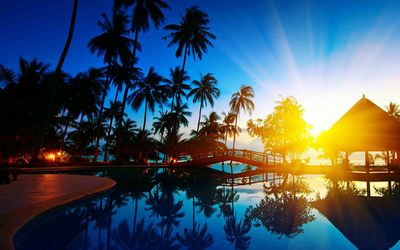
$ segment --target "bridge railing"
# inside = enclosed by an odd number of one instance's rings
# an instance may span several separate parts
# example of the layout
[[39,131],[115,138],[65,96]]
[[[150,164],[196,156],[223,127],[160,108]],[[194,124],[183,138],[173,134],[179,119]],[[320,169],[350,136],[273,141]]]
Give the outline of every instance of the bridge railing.
[[190,155],[191,161],[204,159],[222,156],[229,156],[241,158],[262,163],[268,165],[278,165],[283,163],[283,158],[279,154],[265,153],[243,149],[228,149],[224,150],[220,150],[206,151],[187,154],[180,156],[185,156]]

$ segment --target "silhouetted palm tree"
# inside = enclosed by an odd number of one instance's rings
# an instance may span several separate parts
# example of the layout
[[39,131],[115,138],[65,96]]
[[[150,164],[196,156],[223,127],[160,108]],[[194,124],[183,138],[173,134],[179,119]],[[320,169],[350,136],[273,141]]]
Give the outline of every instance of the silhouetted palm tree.
[[186,84],[185,82],[190,80],[190,78],[185,71],[181,80],[182,72],[179,66],[178,66],[173,69],[171,67],[170,72],[170,78],[164,80],[167,84],[167,88],[171,98],[172,98],[171,105],[171,112],[175,111],[174,110],[174,106],[180,106],[181,102],[181,99],[177,99],[182,96],[187,98],[187,91],[191,90],[191,89],[190,85]]
[[[58,88],[65,90],[68,86],[69,77],[63,73],[48,72],[48,66],[40,62],[36,58],[30,61],[20,58],[19,65],[19,72],[14,72],[2,66],[0,68],[0,83],[5,85],[2,91],[0,112],[2,117],[8,121],[0,123],[0,136],[3,138],[9,138],[3,143],[4,147],[8,148],[14,145],[17,152],[26,151],[30,153],[37,152],[41,146],[56,146],[61,137],[56,134],[57,124],[59,120],[58,117],[66,108],[65,106],[69,96],[58,93],[53,104],[49,110],[50,124],[44,118],[45,112],[48,107],[48,94],[54,86],[54,84],[58,84]],[[46,140],[44,145],[42,140]]]
[[204,136],[211,140],[218,140],[223,138],[223,131],[221,125],[218,121],[222,118],[215,112],[210,112],[209,116],[203,115],[203,122],[201,122],[201,128],[198,134],[202,136]]
[[393,102],[390,102],[388,106],[385,107],[388,114],[392,117],[397,118],[395,119],[400,119],[400,108],[398,104]]
[[160,134],[160,141],[162,142],[164,135],[167,131],[168,129],[172,127],[172,123],[170,113],[166,111],[165,112],[161,111],[159,111],[159,117],[157,117],[153,118],[157,121],[154,121],[152,126],[154,131],[154,134]]
[[138,131],[137,127],[136,122],[128,118],[124,119],[120,127],[115,127],[113,133],[116,135],[118,132],[121,139],[113,141],[116,142],[112,146],[110,151],[112,151],[117,161],[128,161],[130,156],[132,155],[132,148],[133,148],[136,141],[136,138]]
[[134,141],[133,145],[131,145],[132,153],[132,155],[135,159],[137,163],[149,163],[150,158],[152,160],[158,159],[158,155],[157,151],[158,147],[158,143],[154,138],[150,137],[150,133],[146,130],[140,130],[137,134]]
[[[100,128],[101,118],[110,80],[110,74],[111,64],[113,60],[117,60],[119,58],[123,61],[127,61],[130,54],[130,47],[134,41],[126,36],[129,32],[127,25],[129,21],[125,14],[116,8],[114,8],[112,20],[109,19],[105,13],[100,14],[104,20],[98,21],[98,25],[102,28],[103,33],[93,38],[89,41],[88,46],[93,54],[97,52],[97,56],[103,56],[104,63],[107,64],[106,77],[106,87],[104,90],[100,106],[98,125],[98,129]],[[96,139],[96,150],[94,158],[95,162],[97,159],[100,136],[98,135]]]
[[227,218],[226,219],[226,223],[224,226],[225,235],[228,241],[235,246],[235,249],[247,249],[249,246],[251,237],[247,235],[249,232],[251,228],[251,223],[245,219],[243,222],[241,218],[239,222],[237,222],[236,215],[232,215]]
[[112,128],[113,122],[114,119],[121,116],[122,108],[121,102],[118,101],[114,102],[110,101],[110,108],[105,108],[104,112],[103,114],[104,118],[109,119],[109,125],[107,130],[106,143],[104,147],[104,161],[108,161],[108,148],[110,143],[111,137]]
[[165,100],[165,94],[164,89],[161,83],[163,81],[163,77],[156,72],[152,66],[143,80],[137,83],[138,88],[127,98],[129,102],[135,110],[138,110],[144,101],[145,102],[144,111],[144,117],[142,130],[145,130],[146,128],[147,109],[149,108],[154,113],[155,104],[162,104]]
[[87,72],[83,72],[76,75],[71,81],[72,102],[79,104],[81,119],[85,116],[89,119],[93,119],[97,113],[98,109],[96,108],[100,101],[100,97],[103,90],[106,87],[101,70],[92,68]]
[[238,135],[241,131],[240,127],[236,127],[232,124],[235,122],[235,114],[231,112],[230,111],[227,115],[225,112],[222,112],[223,118],[223,123],[221,126],[223,133],[224,131],[225,137],[225,147],[227,144],[228,135],[230,138],[235,133]]
[[71,90],[72,96],[71,103],[78,103],[77,110],[80,116],[78,126],[77,145],[76,145],[78,149],[80,147],[80,143],[79,138],[82,133],[81,129],[84,118],[86,116],[88,120],[93,120],[96,115],[97,115],[99,102],[100,102],[100,96],[106,86],[100,69],[90,69],[86,74],[86,72],[80,73],[75,77],[71,81]]
[[[121,90],[122,91],[123,87],[126,86],[130,89],[134,87],[134,83],[138,81],[143,77],[143,72],[142,74],[141,68],[133,67],[131,61],[122,61],[120,64],[117,60],[113,60],[110,67],[110,80],[114,83],[112,84],[116,87],[116,97]],[[115,101],[117,98],[117,96],[116,98],[115,96]]]
[[[78,5],[78,0],[74,0],[74,2],[72,12],[70,25],[65,45],[62,52],[57,65],[56,70],[55,69],[56,74],[61,74],[62,72],[62,67],[71,44],[75,27],[77,13]],[[53,105],[54,99],[56,93],[57,85],[58,85],[56,81],[55,80],[49,94],[48,105],[46,110],[45,117],[44,126],[47,126],[48,120],[50,117],[50,111]]]
[[[209,31],[210,29],[208,26],[210,21],[208,14],[200,10],[198,6],[193,6],[186,9],[185,15],[181,18],[180,24],[173,24],[167,25],[164,29],[172,32],[168,35],[163,38],[170,40],[168,47],[173,45],[177,45],[177,49],[175,54],[178,58],[183,55],[183,61],[181,69],[181,75],[184,75],[186,63],[186,57],[192,55],[195,59],[196,55],[201,61],[203,53],[207,53],[207,47],[209,46],[213,47],[211,40],[216,39],[216,36]],[[178,100],[180,95],[178,92]],[[182,76],[181,83],[183,80]]]
[[207,73],[205,76],[201,75],[200,81],[194,80],[192,83],[195,87],[190,91],[189,96],[193,96],[193,102],[195,103],[200,102],[199,115],[197,127],[197,133],[199,130],[200,124],[201,112],[202,108],[207,106],[208,102],[213,108],[214,103],[214,99],[218,98],[220,94],[220,93],[219,89],[215,86],[217,85],[217,81],[214,76],[210,73]]
[[[117,0],[116,3],[117,6],[123,6],[126,8],[131,6],[133,7],[131,31],[134,33],[134,45],[132,55],[132,59],[136,61],[136,53],[138,48],[139,32],[144,32],[148,31],[150,26],[151,21],[157,30],[161,26],[165,19],[163,12],[164,9],[169,9],[168,4],[161,0]],[[126,104],[126,99],[130,88],[126,87],[124,93],[123,102],[122,104],[124,112]],[[132,66],[134,66],[134,62]]]
[[175,112],[169,113],[174,124],[173,128],[183,125],[184,127],[188,127],[189,123],[188,119],[186,118],[191,116],[192,112],[188,111],[188,106],[186,103],[180,106],[175,109]]
[[[232,95],[230,102],[231,112],[235,113],[235,128],[237,128],[237,123],[239,115],[241,110],[249,112],[250,115],[254,109],[254,104],[252,100],[254,97],[254,91],[252,87],[250,86],[242,85],[240,91],[237,92]],[[233,145],[232,148],[235,149],[236,133],[234,133]]]

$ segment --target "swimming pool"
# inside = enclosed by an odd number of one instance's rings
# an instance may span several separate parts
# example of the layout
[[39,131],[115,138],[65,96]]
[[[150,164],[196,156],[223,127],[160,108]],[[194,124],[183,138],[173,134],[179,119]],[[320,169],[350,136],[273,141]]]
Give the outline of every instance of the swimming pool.
[[[311,175],[299,176],[268,173],[251,176],[242,175],[234,180],[227,175],[217,175],[202,171],[169,171],[165,169],[133,169],[127,170],[110,171],[104,174],[118,181],[115,189],[101,196],[67,206],[39,217],[29,223],[16,234],[14,241],[16,249],[266,249],[311,249],[400,248],[398,241],[400,237],[400,184],[392,181],[389,187],[387,182],[372,182],[367,194],[366,182],[344,181],[337,181],[326,179],[321,175]],[[245,170],[246,166],[236,165],[233,172],[240,173]],[[215,165],[213,169],[221,169],[221,165]]]

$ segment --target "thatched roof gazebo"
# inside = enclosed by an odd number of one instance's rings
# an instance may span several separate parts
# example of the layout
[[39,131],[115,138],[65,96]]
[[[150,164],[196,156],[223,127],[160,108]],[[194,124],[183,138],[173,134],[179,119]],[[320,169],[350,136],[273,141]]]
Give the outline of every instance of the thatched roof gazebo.
[[324,135],[324,141],[333,151],[356,152],[358,151],[365,152],[367,171],[369,166],[368,159],[368,151],[400,151],[400,121],[392,117],[385,111],[364,96],[336,122]]

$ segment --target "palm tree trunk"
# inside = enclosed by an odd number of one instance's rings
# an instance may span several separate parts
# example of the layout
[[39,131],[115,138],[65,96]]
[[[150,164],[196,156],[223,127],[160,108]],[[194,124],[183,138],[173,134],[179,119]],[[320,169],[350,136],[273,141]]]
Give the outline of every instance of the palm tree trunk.
[[108,62],[106,76],[106,85],[103,92],[101,103],[99,111],[99,116],[97,122],[96,142],[96,143],[93,162],[96,162],[98,158],[99,144],[100,140],[101,122],[104,106],[105,100],[107,95],[107,91],[110,81],[110,62]]
[[[104,156],[103,161],[108,161],[108,147],[110,142],[110,138],[112,127],[114,115],[111,115],[110,121],[107,134],[105,147],[104,150]],[[116,94],[114,100],[114,105],[117,101],[119,92],[117,88]]]
[[[132,55],[132,68],[135,64],[135,61],[137,49],[138,38],[139,34],[139,30],[136,30],[135,33],[134,45]],[[122,105],[122,114],[124,113],[127,99],[128,94],[129,90],[129,86],[125,86],[125,88]],[[121,116],[118,122],[118,126],[121,126],[122,122],[122,118]]]
[[[129,86],[127,85],[126,84],[123,97],[121,114],[122,114],[119,118],[117,124],[116,143],[116,148],[118,152],[119,150],[119,146],[120,134],[120,130],[119,128],[121,127],[123,119],[123,115],[124,113],[128,95],[129,90]],[[132,68],[135,64],[135,60],[137,48],[138,38],[139,34],[139,30],[136,30],[135,33],[135,37],[133,50],[132,57]]]
[[225,134],[225,147],[227,147],[227,143],[228,131],[226,131]]
[[196,132],[198,133],[200,124],[201,117],[201,113],[203,104],[203,99],[202,97],[200,103],[199,116],[198,121],[197,128]]
[[[81,140],[82,126],[84,115],[85,114],[81,114],[81,115],[78,127],[78,136],[75,147],[75,156],[78,152],[79,148],[81,145]],[[81,153],[80,151],[79,153]]]
[[75,25],[77,13],[78,4],[78,0],[74,0],[73,10],[72,13],[70,25],[68,34],[66,42],[62,52],[61,56],[57,65],[56,72],[61,72],[62,67],[69,49],[73,36]]
[[235,125],[235,129],[234,133],[233,144],[232,149],[234,150],[235,149],[236,135],[237,128],[238,114],[236,114]]
[[171,107],[171,114],[173,112],[174,108],[175,97],[175,93],[174,93],[172,98]]
[[[61,73],[62,67],[69,49],[73,36],[76,20],[78,4],[78,0],[74,0],[73,10],[72,11],[71,20],[66,42],[59,60],[56,69],[56,74],[60,74]],[[50,114],[50,111],[53,105],[54,97],[56,92],[57,84],[58,83],[54,83],[52,86],[46,111],[44,119],[43,128],[43,132],[44,132],[47,126]],[[42,147],[43,139],[44,134],[42,134],[40,140],[40,147]],[[58,77],[57,80],[58,82]]]
[[148,104],[147,99],[146,97],[145,105],[144,116],[143,127],[143,131],[145,131],[146,127],[147,112],[147,108]]
[[[181,70],[181,74],[180,83],[181,84],[183,83],[183,79],[185,71],[186,62],[188,47],[186,44],[185,49],[184,55],[183,62]],[[177,107],[181,104],[179,102],[180,100],[180,91],[178,91],[178,94],[176,102],[177,102],[176,108],[178,109],[180,107]]]

